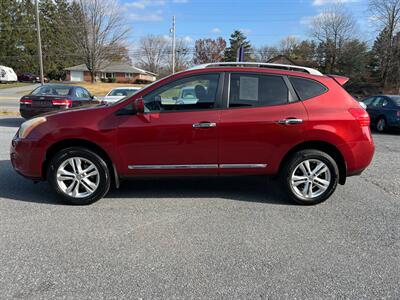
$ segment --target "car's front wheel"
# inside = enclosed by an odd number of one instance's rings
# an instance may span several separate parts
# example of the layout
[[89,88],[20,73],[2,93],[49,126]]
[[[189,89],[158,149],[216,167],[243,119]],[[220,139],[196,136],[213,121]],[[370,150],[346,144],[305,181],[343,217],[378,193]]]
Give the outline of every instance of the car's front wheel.
[[377,122],[376,125],[376,130],[381,133],[385,132],[387,128],[387,123],[385,118],[384,117],[380,117]]
[[85,205],[90,204],[100,199],[106,195],[110,187],[110,174],[109,169],[103,158],[91,150],[81,147],[72,147],[63,150],[56,154],[52,159],[49,165],[47,175],[48,181],[57,194],[61,196],[67,203],[79,205]]
[[281,175],[281,181],[285,190],[291,199],[300,204],[311,205],[317,204],[322,202],[329,198],[336,189],[339,177],[339,172],[337,164],[331,156],[324,152],[317,150],[310,149],[308,150],[304,150],[294,153],[285,163]]

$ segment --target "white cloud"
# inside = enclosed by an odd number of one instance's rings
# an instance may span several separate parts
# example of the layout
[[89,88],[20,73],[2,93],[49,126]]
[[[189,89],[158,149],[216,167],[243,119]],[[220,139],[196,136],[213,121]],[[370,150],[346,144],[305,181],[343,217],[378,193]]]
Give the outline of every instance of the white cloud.
[[164,0],[138,0],[136,1],[130,2],[125,4],[126,9],[127,8],[144,9],[151,6],[162,6],[166,4],[166,1]]
[[214,28],[210,30],[212,31],[210,32],[217,34],[221,33],[221,29],[219,28]]
[[164,18],[161,10],[158,11],[153,13],[144,14],[140,14],[134,13],[129,14],[129,17],[130,21],[150,22],[159,22],[164,20]]
[[181,4],[187,3],[190,1],[186,0],[174,0],[171,2]]
[[360,0],[313,0],[312,5],[317,6],[321,6],[329,4],[342,3],[357,2]]
[[192,43],[193,42],[193,38],[189,36],[185,36],[183,39],[183,41],[185,41],[187,43]]

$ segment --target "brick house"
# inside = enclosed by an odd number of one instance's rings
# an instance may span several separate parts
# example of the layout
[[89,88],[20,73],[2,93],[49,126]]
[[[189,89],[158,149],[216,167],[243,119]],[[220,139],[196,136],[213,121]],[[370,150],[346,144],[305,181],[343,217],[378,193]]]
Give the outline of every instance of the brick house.
[[[111,80],[120,83],[150,83],[156,81],[156,74],[138,68],[130,65],[129,63],[123,62],[109,62],[96,73],[96,81],[107,80]],[[83,81],[90,82],[91,80],[90,72],[84,63],[80,65],[74,66],[65,69],[66,73],[66,81],[77,82],[81,82]]]

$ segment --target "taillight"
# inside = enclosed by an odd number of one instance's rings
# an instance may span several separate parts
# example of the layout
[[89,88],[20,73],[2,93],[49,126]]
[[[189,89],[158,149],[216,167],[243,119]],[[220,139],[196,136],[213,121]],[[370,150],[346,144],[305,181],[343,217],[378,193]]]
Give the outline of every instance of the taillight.
[[33,104],[32,103],[32,100],[30,99],[20,99],[20,104],[29,105]]
[[360,126],[369,126],[370,124],[370,119],[369,115],[367,111],[361,108],[350,108],[349,111],[352,116],[359,122]]
[[52,101],[52,105],[57,106],[66,106],[64,107],[68,108],[72,107],[72,100],[66,99],[53,99]]

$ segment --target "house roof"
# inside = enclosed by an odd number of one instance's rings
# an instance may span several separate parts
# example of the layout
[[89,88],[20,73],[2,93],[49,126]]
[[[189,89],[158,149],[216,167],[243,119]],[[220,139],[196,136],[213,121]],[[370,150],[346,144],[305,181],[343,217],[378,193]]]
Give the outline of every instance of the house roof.
[[[128,73],[143,74],[156,76],[156,74],[130,65],[129,63],[123,62],[112,62],[108,63],[105,63],[104,66],[101,66],[98,71],[100,72],[119,73]],[[68,68],[65,68],[66,71],[88,71],[88,67],[84,64],[80,64],[82,65],[73,66]]]

